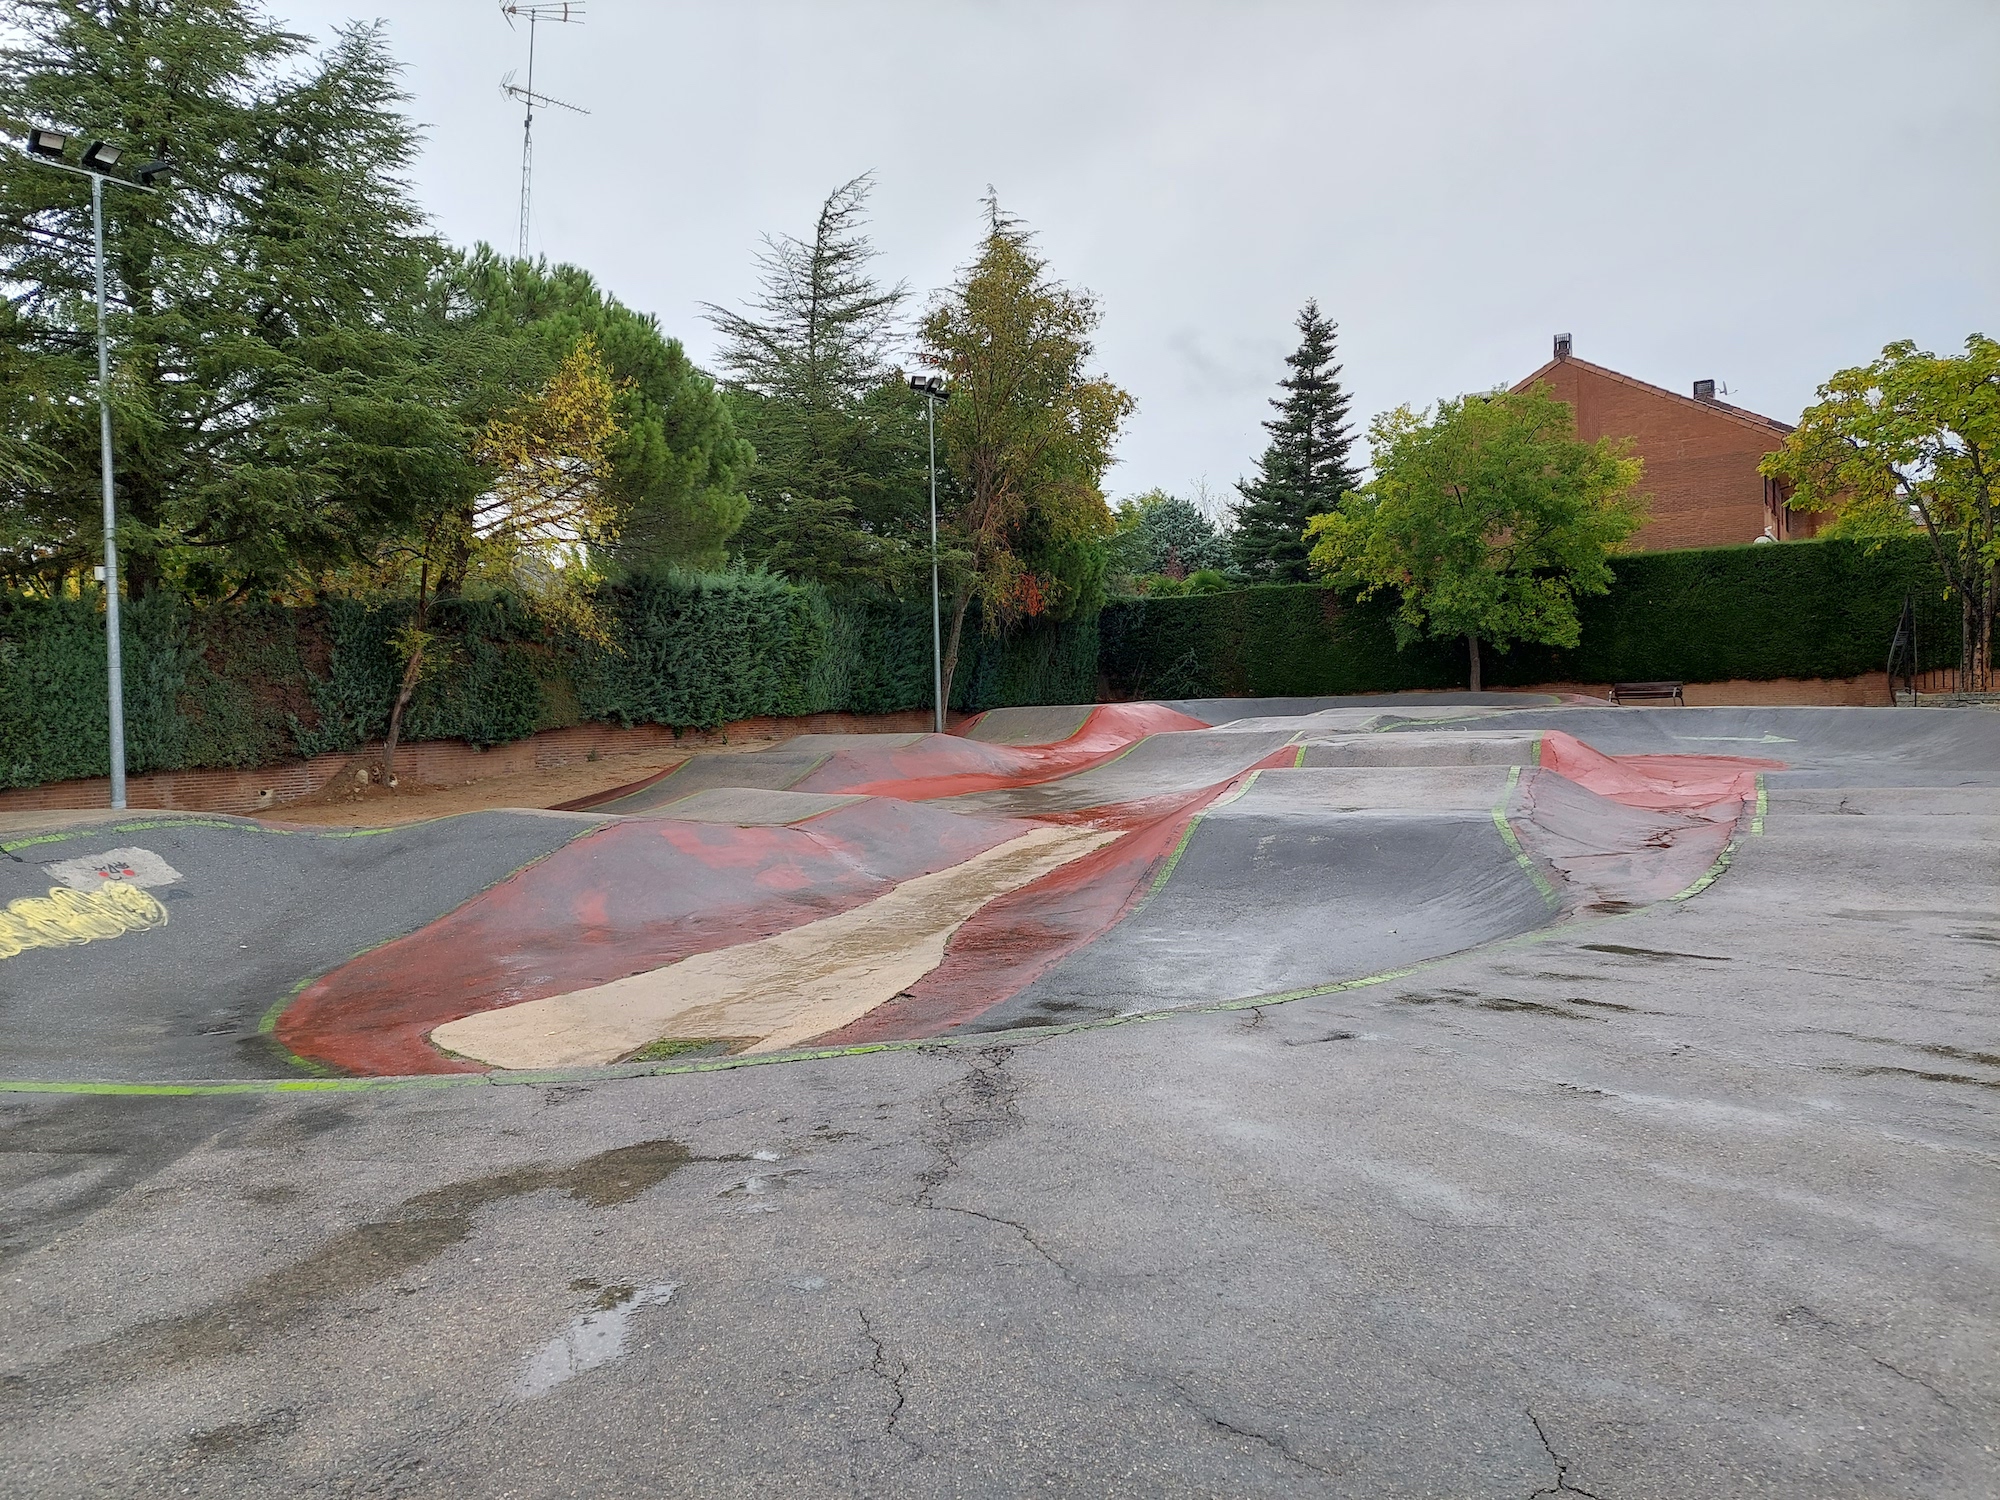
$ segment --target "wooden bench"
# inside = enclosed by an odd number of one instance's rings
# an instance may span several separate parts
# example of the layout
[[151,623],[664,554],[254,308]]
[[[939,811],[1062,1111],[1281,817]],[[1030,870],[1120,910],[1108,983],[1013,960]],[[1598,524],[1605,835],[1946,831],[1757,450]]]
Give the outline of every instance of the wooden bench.
[[1630,702],[1659,701],[1670,701],[1678,706],[1685,706],[1682,683],[1677,681],[1663,682],[1631,682],[1614,684],[1611,693],[1613,703],[1622,706]]

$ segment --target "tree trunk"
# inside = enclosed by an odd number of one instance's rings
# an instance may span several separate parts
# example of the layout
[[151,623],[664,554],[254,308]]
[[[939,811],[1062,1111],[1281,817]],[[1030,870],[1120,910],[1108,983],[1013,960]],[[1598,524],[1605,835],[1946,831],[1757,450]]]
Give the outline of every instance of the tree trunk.
[[948,720],[955,670],[961,646],[963,625],[971,599],[970,591],[963,591],[956,596],[949,637],[942,659],[941,703],[946,723]]
[[1981,692],[1994,691],[1993,646],[1996,606],[2000,604],[2000,564],[1989,570],[1984,580],[1984,594],[1977,651],[1978,674],[1974,690]]
[[383,763],[385,782],[392,787],[396,784],[394,761],[403,715],[420,677],[425,651],[420,644],[412,653],[403,675],[398,694],[393,704],[386,737]]
[[[1959,692],[1972,691],[1972,684],[1978,680],[1978,669],[1981,663],[1979,635],[1978,629],[1981,612],[1981,601],[1975,597],[1978,591],[1975,585],[1961,590],[1961,650],[1957,679]],[[1978,575],[1974,573],[1970,576],[1976,580]]]
[[1468,643],[1470,670],[1469,668],[1470,691],[1475,693],[1482,692],[1482,666],[1479,640],[1476,635],[1468,634],[1466,638]]

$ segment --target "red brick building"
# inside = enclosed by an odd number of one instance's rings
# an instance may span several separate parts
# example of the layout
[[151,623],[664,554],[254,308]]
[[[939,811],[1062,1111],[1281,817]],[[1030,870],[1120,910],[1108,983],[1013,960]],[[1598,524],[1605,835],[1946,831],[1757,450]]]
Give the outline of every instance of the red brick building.
[[1650,519],[1632,539],[1633,550],[1654,551],[1749,543],[1763,536],[1782,541],[1813,535],[1819,516],[1785,509],[1785,488],[1758,473],[1759,464],[1792,429],[1789,424],[1716,400],[1713,381],[1698,381],[1688,397],[1572,357],[1569,335],[1557,336],[1555,358],[1513,387],[1520,392],[1542,382],[1573,409],[1577,436],[1589,442],[1600,437],[1629,438],[1646,467],[1640,489],[1651,496]]

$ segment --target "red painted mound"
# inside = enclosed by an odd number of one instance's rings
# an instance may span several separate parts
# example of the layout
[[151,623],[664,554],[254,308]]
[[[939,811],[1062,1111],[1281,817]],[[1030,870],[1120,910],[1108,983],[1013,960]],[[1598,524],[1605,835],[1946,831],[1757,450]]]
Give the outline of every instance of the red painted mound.
[[1101,705],[1093,710],[1077,734],[1048,746],[1010,746],[932,734],[914,743],[897,746],[857,746],[839,751],[797,784],[796,790],[862,793],[917,801],[1036,784],[1078,771],[1116,755],[1152,734],[1208,728],[1200,721],[1155,703]]
[[1786,769],[1785,762],[1747,757],[1695,754],[1607,756],[1565,733],[1552,731],[1542,735],[1539,764],[1593,792],[1629,806],[1664,811],[1690,810],[1753,797],[1757,772]]
[[358,956],[311,983],[281,1016],[275,1034],[293,1052],[352,1072],[381,1075],[475,1070],[442,1055],[424,1039],[437,1024],[484,1010],[600,984],[705,952],[768,936],[855,907],[909,878],[954,866],[1031,828],[1019,821],[954,814],[882,799],[847,806],[794,826],[754,827],[648,819],[611,824],[568,844],[420,930]]
[[[841,1045],[936,1035],[975,1018],[1018,993],[1068,955],[1096,939],[1131,911],[1198,815],[1257,769],[1294,765],[1296,752],[1288,746],[1225,781],[1193,793],[1149,799],[1117,808],[1118,820],[1132,831],[1116,841],[986,905],[952,936],[943,963],[902,995],[847,1026],[814,1040],[816,1045]],[[1102,815],[1090,817],[1101,826],[1107,821]]]

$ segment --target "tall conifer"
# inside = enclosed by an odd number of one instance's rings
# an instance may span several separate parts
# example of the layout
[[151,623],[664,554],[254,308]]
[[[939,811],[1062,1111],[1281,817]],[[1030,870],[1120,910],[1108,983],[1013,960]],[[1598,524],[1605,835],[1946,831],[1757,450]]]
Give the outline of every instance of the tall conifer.
[[870,272],[876,253],[865,231],[865,207],[872,180],[865,174],[835,189],[823,203],[810,240],[771,236],[760,260],[763,291],[748,313],[707,305],[708,318],[724,339],[719,355],[739,427],[757,451],[747,485],[753,507],[734,545],[745,557],[793,577],[828,582],[894,583],[915,570],[928,548],[922,409],[891,364],[908,288],[882,285]]
[[1349,461],[1353,438],[1348,423],[1350,399],[1338,380],[1342,368],[1334,362],[1337,326],[1323,318],[1315,300],[1308,300],[1297,321],[1302,343],[1286,361],[1291,371],[1279,382],[1284,395],[1271,401],[1279,416],[1262,424],[1271,436],[1255,479],[1237,483],[1242,503],[1236,507],[1232,550],[1238,569],[1261,581],[1291,583],[1308,581],[1306,526],[1311,518],[1335,510],[1342,494],[1358,486],[1360,476]]

